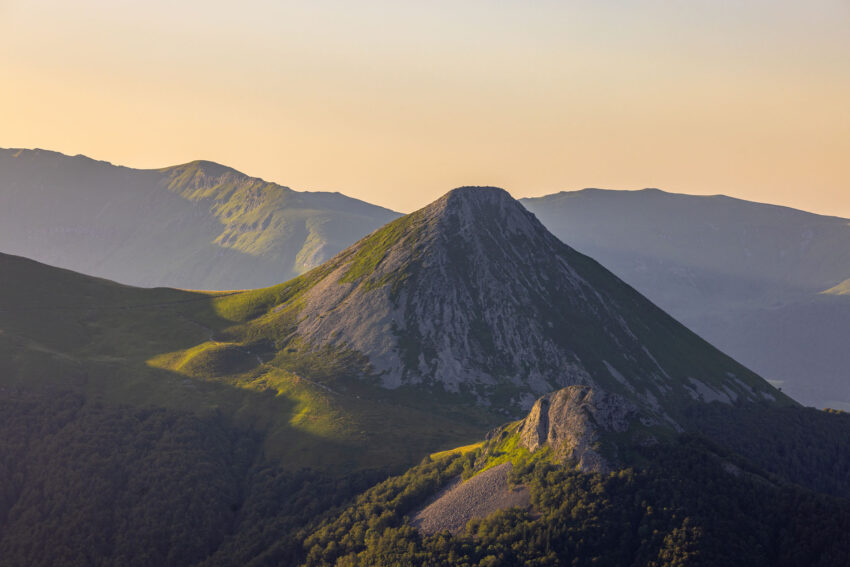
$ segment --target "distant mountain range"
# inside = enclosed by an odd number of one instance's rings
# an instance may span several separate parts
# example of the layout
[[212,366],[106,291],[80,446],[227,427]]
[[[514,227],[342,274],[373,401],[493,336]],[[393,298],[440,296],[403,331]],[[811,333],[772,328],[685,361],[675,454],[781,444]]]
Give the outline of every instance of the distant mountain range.
[[821,407],[850,408],[850,350],[846,345],[850,332],[850,295],[846,294],[850,265],[850,220],[817,215],[783,207],[750,202],[723,196],[696,196],[673,194],[653,189],[629,191],[587,189],[520,201],[560,239],[602,263],[661,307],[717,347],[776,384],[800,402]]
[[137,170],[79,156],[72,157],[45,150],[0,149],[0,251],[138,286],[173,286],[194,289],[245,289],[277,284],[316,266],[361,237],[399,215],[393,212],[337,193],[296,191],[246,175],[216,163],[201,161],[153,170]]
[[[844,345],[850,330],[850,230],[849,220],[719,196],[701,197],[666,193],[658,190],[620,191],[588,189],[520,200],[556,236],[575,249],[591,256],[705,339],[807,405],[850,409],[850,350]],[[0,150],[0,251],[138,286],[171,286],[192,289],[246,289],[273,285],[307,271],[400,214],[337,194],[297,192],[210,162],[198,162],[157,170],[136,170],[43,150]]]

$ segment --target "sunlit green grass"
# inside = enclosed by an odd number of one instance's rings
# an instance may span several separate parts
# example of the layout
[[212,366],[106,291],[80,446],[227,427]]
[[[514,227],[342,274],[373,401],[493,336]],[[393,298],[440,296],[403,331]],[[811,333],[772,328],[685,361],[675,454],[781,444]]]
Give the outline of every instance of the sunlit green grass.
[[498,420],[484,412],[470,413],[413,396],[407,391],[390,392],[355,375],[365,362],[359,354],[337,349],[312,350],[297,340],[286,342],[287,328],[294,323],[300,296],[322,273],[311,273],[272,288],[239,292],[211,293],[161,289],[138,289],[2,255],[0,269],[0,387],[77,389],[91,400],[105,403],[166,407],[202,413],[218,413],[231,417],[237,424],[264,434],[267,454],[293,469],[307,466],[339,470],[410,465],[429,453],[475,441]]

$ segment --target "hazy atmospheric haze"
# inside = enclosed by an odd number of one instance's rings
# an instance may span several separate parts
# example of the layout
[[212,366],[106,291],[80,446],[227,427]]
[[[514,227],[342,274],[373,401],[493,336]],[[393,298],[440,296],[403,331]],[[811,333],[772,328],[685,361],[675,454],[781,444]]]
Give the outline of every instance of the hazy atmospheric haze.
[[518,198],[589,186],[625,189],[655,187],[681,193],[724,194],[850,218],[850,4],[843,0],[791,1],[573,2],[262,2],[0,1],[0,147],[40,147],[136,167],[161,167],[198,159],[213,160],[298,189],[335,190],[404,212],[422,206],[454,186],[469,184],[504,186]]

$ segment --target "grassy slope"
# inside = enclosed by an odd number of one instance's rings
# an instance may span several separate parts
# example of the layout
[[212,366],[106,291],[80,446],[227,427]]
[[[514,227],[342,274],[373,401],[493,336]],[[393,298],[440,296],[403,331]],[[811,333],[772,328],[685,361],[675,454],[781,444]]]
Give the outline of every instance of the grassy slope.
[[843,281],[839,284],[823,292],[824,294],[841,296],[842,295],[850,295],[850,279],[848,279]]
[[[487,416],[449,415],[411,407],[402,396],[338,375],[346,353],[302,353],[291,346],[276,354],[276,347],[284,345],[286,321],[295,315],[298,291],[317,274],[309,274],[266,290],[213,294],[164,289],[138,289],[49,267],[21,258],[0,255],[0,384],[32,388],[56,383],[83,391],[92,400],[138,405],[150,405],[232,416],[239,424],[266,432],[266,451],[294,469],[303,466],[354,468],[403,465],[418,461],[426,453],[475,440],[493,423]],[[284,310],[265,312],[280,302],[290,306]]]
[[283,262],[291,264],[291,275],[302,273],[315,266],[362,235],[364,227],[371,227],[396,217],[397,213],[335,194],[325,193],[302,193],[261,179],[249,177],[235,170],[211,162],[198,161],[161,170],[166,176],[164,183],[170,191],[191,202],[209,204],[211,213],[223,226],[214,243],[224,248],[230,248],[254,256],[264,257],[270,262]]

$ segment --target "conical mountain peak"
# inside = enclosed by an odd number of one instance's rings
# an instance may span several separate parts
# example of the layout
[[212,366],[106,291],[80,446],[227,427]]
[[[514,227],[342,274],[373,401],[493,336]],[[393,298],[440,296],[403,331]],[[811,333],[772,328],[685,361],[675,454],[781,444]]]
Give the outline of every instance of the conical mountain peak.
[[490,187],[463,187],[450,192],[428,206],[388,224],[301,278],[297,296],[276,307],[282,325],[292,326],[284,335],[312,352],[356,353],[366,364],[365,374],[387,388],[414,387],[464,397],[469,401],[514,415],[528,409],[539,396],[567,386],[583,385],[618,394],[667,425],[677,428],[677,408],[694,401],[783,400],[783,396],[768,384],[697,337],[596,262],[570,248],[548,232],[536,218],[504,190]]
[[532,216],[521,203],[512,197],[510,193],[498,187],[458,187],[457,189],[453,189],[423,209],[433,214],[446,214],[464,217],[470,220],[498,221],[508,216],[518,214],[526,216]]
[[482,206],[492,206],[503,207],[517,202],[507,191],[501,188],[488,186],[464,186],[452,190],[445,194],[441,200],[445,199],[447,207],[457,207],[465,205]]
[[506,190],[495,187],[483,187],[472,186],[453,189],[438,200],[419,211],[423,217],[434,220],[442,218],[447,221],[441,228],[445,230],[457,229],[467,231],[473,226],[483,226],[498,227],[515,232],[519,229],[523,232],[536,231],[546,232],[545,228],[515,199]]

